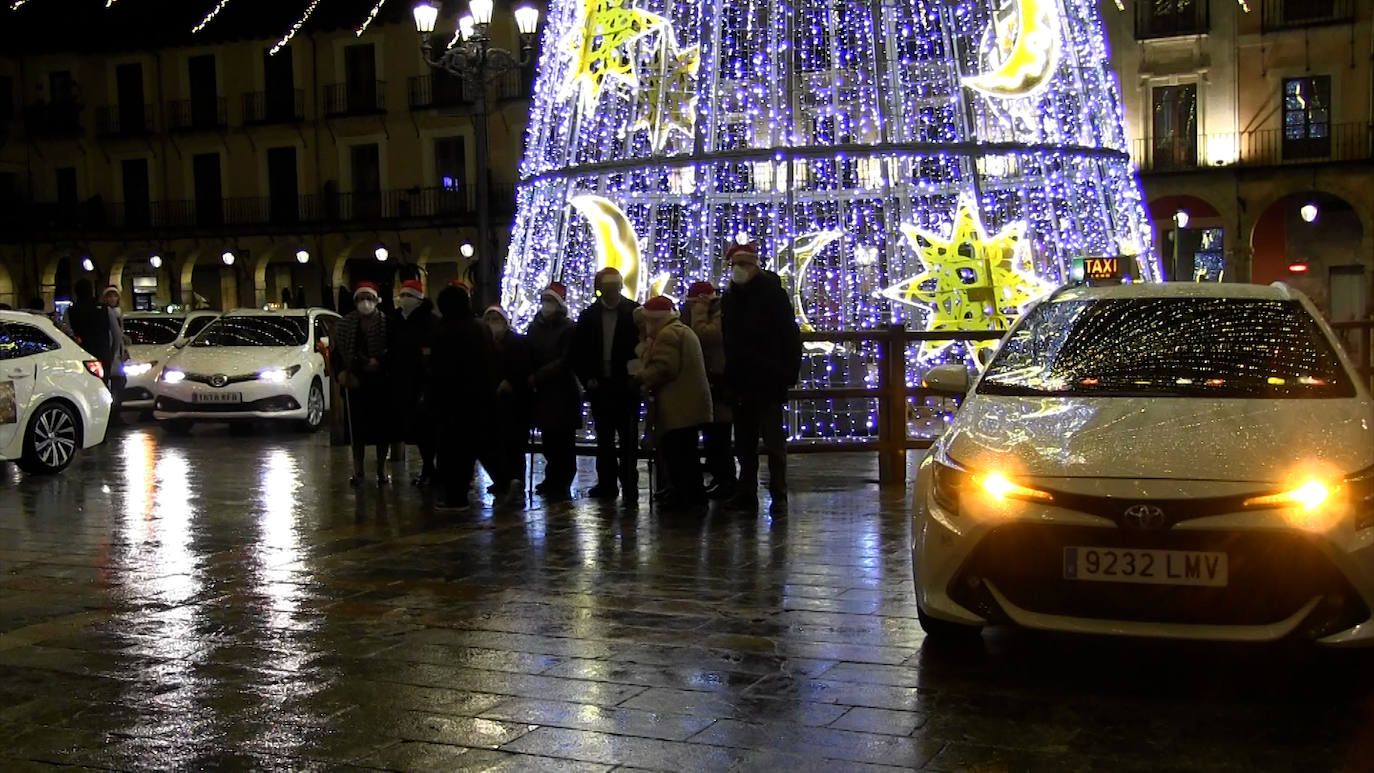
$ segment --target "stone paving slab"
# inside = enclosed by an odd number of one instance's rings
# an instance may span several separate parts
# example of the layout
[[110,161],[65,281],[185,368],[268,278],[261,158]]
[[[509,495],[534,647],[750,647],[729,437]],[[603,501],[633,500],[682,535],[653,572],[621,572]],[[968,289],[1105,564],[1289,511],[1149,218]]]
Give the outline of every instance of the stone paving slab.
[[928,644],[917,623],[911,584],[909,511],[903,495],[878,492],[871,458],[809,455],[795,460],[793,508],[786,518],[723,512],[665,513],[578,500],[570,504],[484,507],[454,518],[434,514],[427,493],[402,485],[354,492],[347,486],[348,454],[319,438],[265,432],[236,436],[210,427],[180,439],[138,426],[120,431],[57,479],[0,474],[0,772],[49,770],[750,771],[1216,771],[1374,770],[1374,665],[1369,654],[1076,638],[999,630],[962,649]]

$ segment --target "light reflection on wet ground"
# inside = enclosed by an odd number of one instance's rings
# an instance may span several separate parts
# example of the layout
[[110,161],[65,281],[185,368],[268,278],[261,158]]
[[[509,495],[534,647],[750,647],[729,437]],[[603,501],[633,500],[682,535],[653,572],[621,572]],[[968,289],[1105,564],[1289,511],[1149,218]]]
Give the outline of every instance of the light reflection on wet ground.
[[0,771],[47,763],[122,769],[308,768],[605,770],[619,765],[674,770],[853,770],[884,766],[946,770],[1368,770],[1374,757],[1374,663],[1363,653],[1318,653],[1299,648],[1237,648],[1069,638],[999,630],[972,652],[926,647],[913,613],[905,503],[877,495],[870,458],[799,457],[792,516],[670,515],[577,502],[569,506],[490,509],[452,518],[434,516],[410,487],[350,491],[346,450],[329,448],[324,438],[262,432],[244,437],[209,428],[185,439],[135,427],[122,431],[59,479],[27,479],[7,468],[0,482]]

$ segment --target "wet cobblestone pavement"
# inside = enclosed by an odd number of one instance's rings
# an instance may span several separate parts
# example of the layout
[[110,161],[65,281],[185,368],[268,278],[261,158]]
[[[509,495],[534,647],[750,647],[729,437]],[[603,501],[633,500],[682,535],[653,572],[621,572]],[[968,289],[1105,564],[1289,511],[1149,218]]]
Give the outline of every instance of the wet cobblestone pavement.
[[176,440],[137,426],[120,432],[58,479],[31,479],[6,469],[0,498],[0,771],[40,770],[54,764],[109,769],[322,769],[602,771],[611,769],[836,771],[916,768],[947,771],[1373,770],[1374,762],[1374,662],[1364,653],[1316,652],[1300,647],[1234,648],[989,632],[980,646],[959,650],[924,646],[911,594],[907,507],[900,496],[879,497],[868,457],[798,457],[791,516],[671,515],[582,502],[436,516],[409,485],[350,491],[346,450],[287,434],[232,435],[212,427]]

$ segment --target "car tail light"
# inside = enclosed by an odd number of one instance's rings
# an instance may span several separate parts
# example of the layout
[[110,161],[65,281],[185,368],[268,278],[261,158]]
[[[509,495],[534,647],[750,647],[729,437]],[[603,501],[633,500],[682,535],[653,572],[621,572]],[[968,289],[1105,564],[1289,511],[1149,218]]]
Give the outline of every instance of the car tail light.
[[83,362],[84,365],[88,372],[98,378],[103,380],[105,376],[103,364],[98,360],[88,360]]

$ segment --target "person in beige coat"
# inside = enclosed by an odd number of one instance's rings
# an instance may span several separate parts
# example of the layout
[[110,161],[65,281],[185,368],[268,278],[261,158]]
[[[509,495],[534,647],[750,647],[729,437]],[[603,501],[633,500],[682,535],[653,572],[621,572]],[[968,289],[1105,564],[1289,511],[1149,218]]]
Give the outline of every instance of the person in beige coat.
[[697,335],[703,350],[713,407],[712,421],[702,427],[707,472],[711,475],[711,484],[706,491],[710,499],[728,499],[734,494],[736,486],[736,471],[732,445],[732,421],[731,400],[725,382],[725,355],[722,331],[721,302],[718,289],[709,282],[701,281],[690,285],[681,319]]
[[706,501],[698,449],[698,438],[702,426],[712,421],[712,402],[702,346],[695,333],[681,321],[669,297],[657,296],[644,303],[643,314],[649,339],[642,357],[642,364],[635,377],[645,395],[653,400],[654,433],[671,492],[663,499],[665,506],[699,505]]

